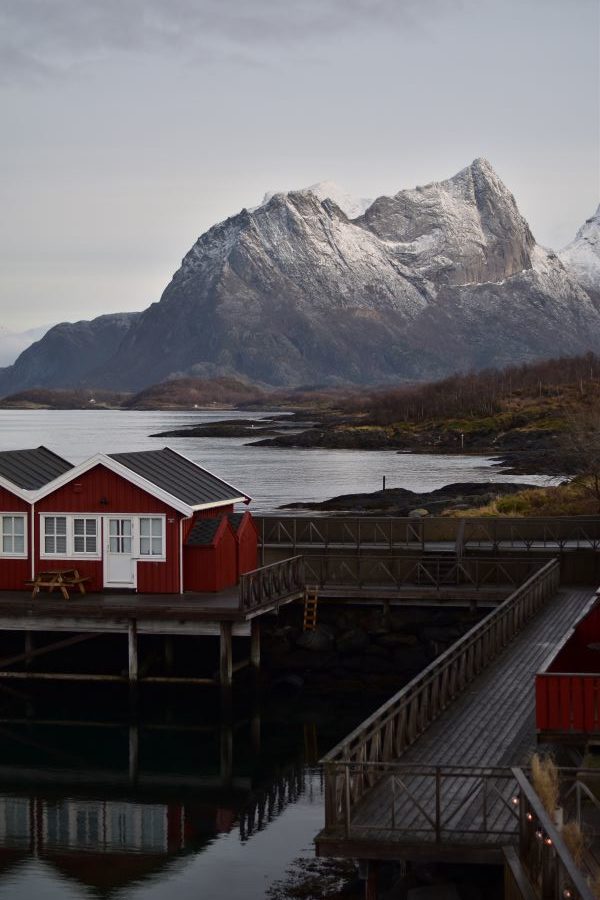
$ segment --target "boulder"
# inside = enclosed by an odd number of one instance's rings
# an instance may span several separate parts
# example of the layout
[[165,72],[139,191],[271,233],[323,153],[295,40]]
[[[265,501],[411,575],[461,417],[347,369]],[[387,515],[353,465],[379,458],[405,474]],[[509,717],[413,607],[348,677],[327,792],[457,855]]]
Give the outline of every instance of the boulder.
[[314,631],[310,631],[302,632],[297,639],[296,646],[306,650],[317,651],[326,651],[333,647],[334,639],[331,629],[326,626],[318,625]]
[[359,653],[365,650],[369,643],[368,635],[362,629],[354,628],[341,635],[337,640],[336,645],[338,652],[345,654]]

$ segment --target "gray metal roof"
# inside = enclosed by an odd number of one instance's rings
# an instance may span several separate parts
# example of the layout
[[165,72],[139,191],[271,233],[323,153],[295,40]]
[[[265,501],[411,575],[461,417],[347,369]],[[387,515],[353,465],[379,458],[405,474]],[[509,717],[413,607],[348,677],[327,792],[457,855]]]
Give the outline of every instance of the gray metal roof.
[[165,448],[158,450],[110,454],[110,458],[123,465],[189,506],[197,506],[231,502],[248,496],[169,448]]
[[195,522],[193,527],[190,532],[186,543],[191,546],[210,545],[213,541],[218,530],[221,524],[222,518],[209,518],[205,519],[199,519]]
[[39,489],[61,475],[73,468],[72,464],[43,446],[31,449],[4,451],[0,451],[0,476],[22,489],[33,490]]

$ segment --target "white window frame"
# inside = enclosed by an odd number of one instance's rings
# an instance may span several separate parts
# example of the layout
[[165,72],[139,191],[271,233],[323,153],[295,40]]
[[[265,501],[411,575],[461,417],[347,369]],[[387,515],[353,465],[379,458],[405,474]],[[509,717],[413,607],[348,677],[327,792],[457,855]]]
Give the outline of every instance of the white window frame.
[[[0,557],[4,558],[23,559],[28,558],[28,541],[27,514],[19,512],[2,512],[0,515]],[[14,527],[14,519],[19,518],[23,520],[24,549],[22,552],[8,551],[4,551],[3,547],[4,541],[4,518],[12,518]],[[14,546],[14,529],[10,537],[13,537],[13,548]]]
[[[157,562],[166,561],[166,519],[164,515],[141,515],[137,517],[136,544],[137,559],[142,562],[151,561]],[[161,526],[161,531],[160,535],[161,543],[161,554],[155,554],[151,553],[143,555],[141,551],[142,537],[149,537],[152,545],[153,535],[145,536],[141,534],[143,520],[155,521],[159,521]]]
[[[57,559],[80,560],[100,560],[102,556],[102,539],[101,516],[93,513],[54,513],[40,513],[40,559],[52,560]],[[66,553],[50,553],[45,550],[46,527],[46,519],[66,518]],[[92,520],[96,521],[96,548],[95,552],[75,551],[75,519]]]

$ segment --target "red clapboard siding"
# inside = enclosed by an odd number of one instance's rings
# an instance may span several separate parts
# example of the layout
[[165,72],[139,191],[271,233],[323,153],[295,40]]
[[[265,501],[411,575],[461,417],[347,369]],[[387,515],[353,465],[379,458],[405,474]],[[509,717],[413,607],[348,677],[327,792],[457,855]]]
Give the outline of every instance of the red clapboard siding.
[[237,581],[237,548],[235,536],[225,515],[211,545],[200,545],[184,546],[184,587],[186,591],[216,592],[235,585]]
[[600,675],[586,674],[537,674],[536,679],[536,726],[539,731],[571,733],[600,734]]
[[238,577],[243,574],[252,571],[258,567],[258,532],[253,519],[250,513],[246,512],[239,526],[236,534],[238,549]]
[[[40,558],[40,513],[93,513],[103,515],[152,514],[166,516],[166,561],[137,561],[137,588],[138,592],[161,593],[178,593],[180,589],[179,532],[180,513],[108,469],[98,465],[36,503],[35,525],[36,535],[36,569],[49,568],[49,560]],[[93,591],[103,590],[103,561],[79,560],[59,560],[52,558],[52,568],[66,568],[74,566],[80,573],[92,577],[88,588]]]
[[[25,582],[31,578],[31,565],[29,559],[4,557],[0,556],[0,590],[21,590],[26,588]],[[27,547],[30,554],[31,542],[29,508],[29,504],[21,498],[16,496],[4,488],[0,488],[0,514],[5,513],[24,513],[26,517]]]

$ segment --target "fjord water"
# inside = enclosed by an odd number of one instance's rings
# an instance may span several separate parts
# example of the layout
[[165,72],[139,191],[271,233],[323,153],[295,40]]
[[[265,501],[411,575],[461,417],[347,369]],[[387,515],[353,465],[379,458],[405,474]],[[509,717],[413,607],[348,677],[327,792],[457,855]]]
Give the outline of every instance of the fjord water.
[[380,490],[384,474],[388,488],[400,487],[416,491],[434,490],[452,482],[516,481],[545,484],[549,479],[545,476],[516,476],[501,474],[489,457],[399,453],[391,451],[329,450],[297,450],[292,448],[252,447],[246,438],[149,437],[152,433],[227,419],[268,417],[268,413],[250,414],[245,412],[216,410],[183,412],[86,410],[82,411],[0,410],[0,449],[14,449],[44,445],[76,464],[98,453],[156,449],[168,445],[248,493],[253,499],[253,512],[272,512],[283,504],[299,501],[319,501],[342,494]]
[[[231,720],[223,723],[215,696],[206,688],[149,690],[134,713],[119,688],[37,686],[0,683],[0,900],[88,900],[94,896],[127,900],[252,900],[262,898],[296,858],[313,856],[312,839],[323,823],[322,782],[315,761],[384,699],[371,696],[278,697],[264,695],[259,702],[239,693]],[[253,511],[272,511],[285,502],[322,500],[336,494],[379,489],[384,474],[390,487],[430,490],[454,481],[515,480],[494,470],[492,461],[484,457],[400,454],[382,451],[300,450],[246,446],[246,439],[151,438],[151,433],[197,423],[251,416],[237,412],[5,411],[0,411],[0,450],[45,445],[75,463],[98,453],[173,447],[253,496]]]

